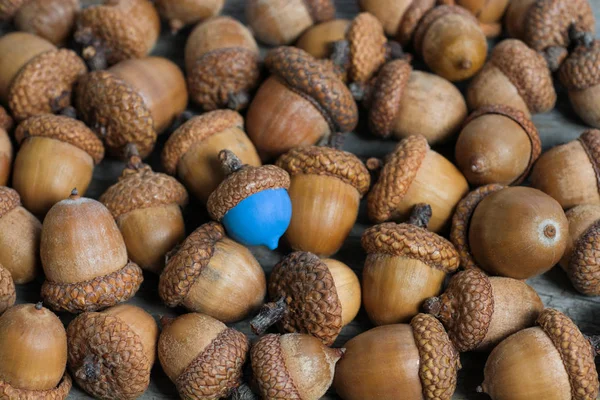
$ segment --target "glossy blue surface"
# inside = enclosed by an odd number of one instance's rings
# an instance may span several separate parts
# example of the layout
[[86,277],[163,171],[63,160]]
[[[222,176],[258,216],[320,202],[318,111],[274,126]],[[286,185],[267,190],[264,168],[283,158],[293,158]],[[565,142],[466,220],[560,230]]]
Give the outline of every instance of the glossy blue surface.
[[247,246],[263,245],[274,251],[278,246],[279,240],[289,226],[292,213],[292,207],[290,198],[286,189],[279,188],[261,191],[248,197],[226,213],[222,220],[229,236],[238,242]]

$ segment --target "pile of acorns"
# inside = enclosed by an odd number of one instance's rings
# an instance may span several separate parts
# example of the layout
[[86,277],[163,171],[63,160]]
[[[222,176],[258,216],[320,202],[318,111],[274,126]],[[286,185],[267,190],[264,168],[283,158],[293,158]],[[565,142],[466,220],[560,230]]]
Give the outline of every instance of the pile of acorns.
[[[491,351],[480,390],[495,400],[595,400],[600,387],[593,357],[600,351],[600,338],[584,335],[564,313],[545,308],[535,290],[523,281],[561,264],[576,290],[587,296],[600,296],[600,130],[587,130],[576,140],[542,153],[542,142],[530,115],[554,109],[557,98],[552,75],[556,71],[576,113],[591,127],[600,128],[600,41],[595,40],[593,11],[587,0],[359,0],[362,12],[351,21],[335,19],[333,0],[249,0],[244,2],[250,29],[230,17],[219,16],[225,0],[110,0],[83,6],[76,0],[0,0],[0,21],[16,31],[0,36],[0,103],[0,170],[0,367],[0,399],[65,399],[74,383],[98,399],[136,399],[147,390],[156,358],[183,398],[320,399],[332,385],[342,399],[451,400],[460,367],[459,352]],[[401,141],[385,160],[361,158],[342,150],[343,138],[359,124],[359,105],[372,135]],[[363,197],[371,225],[360,241],[367,255],[360,282],[353,269],[331,257],[343,246],[355,225]],[[189,310],[178,318],[157,317],[129,303],[149,273],[159,274],[158,294],[166,306]],[[148,56],[160,35],[161,16],[178,35],[189,34],[185,51],[185,73],[169,59]],[[104,154],[127,162],[120,178],[97,200],[83,197]],[[292,251],[276,265],[268,279],[248,246],[279,247],[281,236]],[[375,326],[338,348],[330,348],[344,327],[354,320],[362,306]],[[183,211],[191,191],[194,207],[206,205],[211,220],[187,235]],[[34,281],[44,273],[39,303],[16,305],[16,286]],[[143,162],[153,151],[159,134],[173,131],[162,150],[162,174]],[[454,140],[456,165],[429,146]],[[254,341],[226,324],[246,319],[259,338]],[[54,311],[80,314],[66,327],[47,306]],[[510,38],[498,42],[488,57],[488,40],[503,33]],[[464,97],[452,82],[472,79]],[[431,72],[413,70],[413,58],[411,50]],[[273,47],[262,58],[255,38]],[[188,98],[204,112],[189,116]],[[263,334],[275,323],[281,334]],[[518,186],[530,177],[531,187]]]

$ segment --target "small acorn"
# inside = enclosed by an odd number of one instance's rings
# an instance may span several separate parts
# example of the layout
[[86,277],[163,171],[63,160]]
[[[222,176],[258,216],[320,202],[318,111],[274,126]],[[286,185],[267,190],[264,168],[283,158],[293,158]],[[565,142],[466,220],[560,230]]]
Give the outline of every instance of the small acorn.
[[262,305],[266,294],[266,281],[265,274],[257,260],[247,248],[226,237],[223,226],[215,222],[210,222],[199,227],[179,246],[169,255],[165,270],[161,275],[158,289],[161,299],[170,307],[184,306],[188,310],[205,314],[226,323],[234,322],[243,319]]
[[387,158],[376,183],[368,195],[368,215],[370,220],[376,223],[390,221],[407,220],[414,206],[421,203],[430,205],[432,209],[432,217],[429,223],[429,229],[433,232],[440,232],[448,225],[458,203],[468,191],[468,185],[466,180],[459,170],[445,158],[430,148],[425,137],[420,135],[413,135],[401,141]]
[[70,197],[54,205],[46,216],[42,229],[40,249],[42,264],[46,278],[41,293],[44,300],[55,310],[77,313],[101,310],[130,299],[138,290],[143,280],[142,270],[134,263],[128,260],[126,247],[122,235],[109,210],[96,200],[80,197],[75,188]]
[[350,25],[351,21],[344,19],[334,19],[313,26],[306,30],[298,40],[295,46],[305,51],[317,59],[325,59],[329,57],[332,51],[332,47],[335,42],[345,39],[347,30]]
[[132,305],[124,304],[113,307],[101,312],[87,312],[74,319],[67,328],[68,348],[68,365],[77,384],[94,398],[103,399],[136,399],[147,390],[150,380],[150,373],[155,360],[156,348],[159,332],[154,318],[142,309]]
[[317,339],[309,335],[293,333],[283,335],[271,334],[262,336],[252,347],[250,354],[251,364],[255,382],[262,399],[266,400],[289,399],[318,400],[324,395],[331,385],[334,377],[335,366],[346,350],[342,348],[334,349],[327,347]]
[[337,365],[333,386],[340,397],[345,400],[383,399],[398,399],[401,393],[402,399],[437,400],[450,400],[456,388],[457,372],[461,367],[458,353],[452,344],[441,323],[432,316],[425,314],[417,314],[409,324],[396,324],[377,327],[362,333],[345,343],[346,353]]
[[28,0],[18,2],[22,3],[14,15],[14,24],[17,30],[31,33],[41,37],[56,45],[61,45],[65,43],[72,32],[77,14],[80,10],[80,5],[79,0]]
[[440,4],[453,5],[461,6],[471,12],[478,20],[482,30],[488,38],[494,38],[498,36],[502,33],[502,27],[501,20],[511,0],[440,0]]
[[258,334],[262,334],[273,324],[278,323],[283,333],[307,333],[319,339],[326,345],[332,345],[343,327],[350,323],[356,316],[360,307],[360,284],[356,275],[347,265],[332,259],[319,259],[316,255],[306,252],[294,252],[283,258],[274,268],[269,278],[268,293],[272,303],[265,304],[258,315],[251,322],[251,329]]
[[179,67],[169,60],[159,57],[147,57],[141,59],[127,60],[113,66],[109,70],[92,72],[81,78],[77,87],[76,100],[76,107],[83,121],[103,140],[108,151],[113,155],[123,157],[126,145],[134,142],[143,159],[147,157],[153,149],[158,134],[163,133],[186,108],[188,100],[185,78]]
[[453,219],[450,238],[459,252],[461,259],[461,265],[464,269],[479,267],[490,274],[519,279],[525,279],[542,274],[558,263],[566,248],[568,236],[568,221],[559,203],[541,191],[527,187],[507,187],[497,184],[491,184],[477,189],[467,195],[459,204]]
[[8,183],[11,173],[13,157],[13,147],[10,138],[9,133],[11,130],[13,125],[13,121],[4,108],[0,105],[0,186],[4,186]]
[[194,24],[220,14],[226,0],[156,0],[155,5],[161,17],[167,21],[172,33],[176,33],[186,26]]
[[115,219],[124,239],[129,258],[143,269],[160,274],[165,264],[165,255],[185,237],[185,225],[180,208],[187,204],[188,196],[184,187],[175,179],[165,174],[153,172],[150,166],[143,163],[134,144],[128,147],[129,161],[122,173],[117,183],[108,188],[104,194],[100,197],[100,201],[109,209]]
[[0,264],[0,315],[15,304],[16,298],[16,290],[15,285],[10,272]]
[[435,6],[437,0],[359,0],[359,5],[362,10],[371,13],[380,21],[384,28],[386,35],[392,37],[397,37],[404,46],[408,44],[420,20],[429,10]]

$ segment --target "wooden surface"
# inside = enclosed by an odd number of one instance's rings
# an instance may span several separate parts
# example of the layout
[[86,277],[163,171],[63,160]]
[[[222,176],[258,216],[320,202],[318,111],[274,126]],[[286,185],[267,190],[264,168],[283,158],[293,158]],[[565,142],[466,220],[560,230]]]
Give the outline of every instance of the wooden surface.
[[[552,271],[528,281],[538,292],[546,306],[556,308],[566,313],[587,333],[600,333],[600,298],[589,298],[577,294],[560,268],[556,267]],[[571,110],[565,93],[560,91],[557,109],[550,113],[533,117],[541,134],[544,150],[575,138],[586,128]],[[487,354],[462,354],[461,359],[463,367],[459,374],[459,383],[454,399],[484,399],[488,396],[476,394],[475,389],[482,381],[482,371]],[[359,219],[345,245],[335,257],[351,266],[360,278],[365,255],[360,245],[360,235],[369,224],[365,214],[364,203]],[[154,316],[167,315],[173,316],[186,312],[182,309],[168,309],[162,305],[157,292],[158,277],[145,273],[145,280],[141,289],[131,303],[142,307]],[[365,129],[359,127],[358,133],[352,133],[343,148],[360,156],[385,156],[394,146],[395,142],[376,140],[368,135]],[[106,160],[94,171],[94,180],[86,195],[97,199],[105,189],[116,181],[123,167],[122,163],[112,160]],[[175,388],[159,367],[158,362],[153,371],[151,386],[141,399],[175,399],[177,395]],[[182,65],[185,40],[189,29],[176,36],[163,34],[154,54],[168,57]],[[204,206],[193,199],[184,212],[188,234],[208,219]],[[342,330],[334,346],[341,346],[350,338],[372,327],[362,309],[356,320]],[[274,265],[287,250],[283,249],[276,252],[271,252],[263,248],[253,248],[253,252],[268,274]],[[38,301],[41,282],[18,287],[18,303]],[[359,11],[355,0],[336,0],[339,18],[351,18]],[[243,10],[244,0],[228,0],[224,13],[245,21]],[[149,162],[157,170],[161,170],[159,156],[167,135],[162,135]],[[70,394],[69,399],[88,399],[87,395],[75,387]],[[232,325],[254,339],[250,333],[248,321]],[[600,16],[600,0],[591,0],[598,20]],[[451,158],[453,152],[450,147],[439,150]],[[338,399],[331,390],[323,399]],[[68,315],[60,315],[67,324],[72,318]],[[466,85],[460,84],[461,90]],[[399,392],[398,399],[403,399]]]

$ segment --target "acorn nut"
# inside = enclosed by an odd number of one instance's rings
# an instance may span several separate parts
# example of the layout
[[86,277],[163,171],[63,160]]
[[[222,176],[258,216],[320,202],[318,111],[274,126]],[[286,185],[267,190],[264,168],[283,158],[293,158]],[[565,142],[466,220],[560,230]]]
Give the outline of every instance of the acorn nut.
[[14,282],[10,272],[0,264],[0,315],[15,304],[16,298],[16,290]]
[[347,31],[351,21],[344,19],[335,19],[315,25],[306,30],[298,40],[295,46],[305,51],[317,59],[324,59],[329,57],[331,53],[333,44],[338,41],[345,39]]
[[13,125],[13,121],[4,108],[0,105],[0,186],[5,186],[7,183],[11,174],[13,155],[13,147],[10,138],[9,133],[11,130]]
[[77,14],[80,10],[80,4],[79,0],[28,0],[24,2],[19,0],[21,4],[13,17],[13,22],[17,30],[31,33],[41,37],[56,45],[62,45],[66,42],[73,30]]
[[440,0],[440,4],[453,5],[458,5],[470,11],[478,20],[482,30],[488,38],[494,38],[498,36],[502,33],[502,26],[501,21],[510,2],[510,0]]
[[220,14],[226,0],[156,0],[155,5],[161,17],[167,21],[172,33],[176,33],[186,26],[194,24]]
[[421,18],[432,8],[436,5],[436,0],[359,0],[360,9],[370,13],[378,19],[384,27],[386,35],[392,37],[397,37],[403,46],[409,44],[411,38]]

